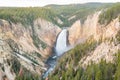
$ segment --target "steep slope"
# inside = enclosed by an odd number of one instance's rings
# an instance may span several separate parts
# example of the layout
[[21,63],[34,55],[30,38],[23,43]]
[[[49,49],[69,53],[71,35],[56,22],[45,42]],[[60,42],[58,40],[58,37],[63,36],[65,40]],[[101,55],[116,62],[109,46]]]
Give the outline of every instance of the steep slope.
[[[104,13],[100,11],[93,14],[94,15],[89,15],[83,24],[78,21],[74,23],[72,27],[68,29],[69,31],[68,40],[70,44],[70,45],[74,45],[78,44],[76,47],[69,51],[64,54],[58,61],[59,62],[56,68],[53,72],[49,77],[50,79],[54,80],[119,80],[119,71],[118,73],[119,62],[120,56],[119,58],[120,42],[119,44],[120,38],[120,29],[119,14],[114,18],[106,25],[107,24],[102,24],[102,25],[99,23],[100,15]],[[114,7],[116,5],[115,3]],[[115,13],[113,12],[112,12],[113,14]],[[115,12],[116,14],[116,11]],[[74,35],[76,36],[73,36]]]
[[84,21],[87,17],[89,15],[93,13],[94,13],[94,12],[99,10],[110,6],[114,4],[111,3],[87,3],[83,4],[77,4],[63,5],[50,5],[44,6],[50,9],[53,9],[56,13],[56,15],[57,13],[59,17],[63,22],[64,23],[58,26],[60,26],[65,27],[63,26],[67,27],[70,27],[75,21],[80,19],[83,24]]
[[[11,10],[7,12],[6,13],[7,9],[0,10],[2,11],[0,14],[0,18],[3,18],[1,19],[0,20],[0,56],[0,78],[2,79],[15,80],[16,76],[18,76],[17,78],[23,79],[28,78],[26,79],[33,78],[39,79],[38,75],[39,77],[45,69],[46,70],[47,68],[44,62],[52,53],[52,50],[56,40],[56,38],[58,34],[61,30],[59,27],[52,23],[47,19],[40,16],[37,16],[39,17],[34,19],[27,15],[27,12],[24,14],[22,11],[20,15],[16,14],[18,13],[11,14]],[[28,15],[32,13],[29,13],[29,9],[28,11]],[[21,15],[21,14],[25,17],[20,17]],[[15,10],[18,10],[19,12],[19,8]],[[5,14],[3,14],[4,10],[5,12]],[[28,76],[31,75],[31,77]],[[29,17],[31,18],[28,18]],[[19,19],[20,18],[22,19]],[[6,20],[3,20],[4,19]],[[27,22],[29,23],[26,23]]]
[[[95,34],[96,35],[92,34],[92,35],[88,37],[89,36],[85,36],[83,37],[87,37],[83,42],[79,44],[73,49],[69,51],[64,55],[60,58],[58,62],[59,62],[56,68],[52,74],[49,78],[54,80],[61,80],[59,79],[65,80],[69,80],[67,79],[74,80],[90,80],[94,78],[96,80],[101,78],[101,80],[117,80],[112,76],[116,74],[118,77],[117,67],[119,67],[115,64],[119,63],[119,59],[117,62],[116,60],[116,56],[114,55],[119,55],[119,52],[118,52],[120,49],[119,37],[120,33],[119,34],[120,29],[120,25],[116,25],[116,24],[120,24],[118,19],[113,20],[108,26],[104,27],[105,28],[101,27],[99,29],[99,33]],[[95,32],[94,32],[94,28],[92,33],[97,33]],[[87,33],[89,33],[89,28],[88,31]],[[119,77],[116,78],[119,79]],[[103,36],[98,36],[101,35]],[[82,28],[84,28],[83,26]],[[97,35],[97,39],[96,37]],[[98,72],[99,71],[101,72]]]
[[[99,38],[104,39],[107,37],[109,37],[115,35],[116,33],[119,29],[119,8],[120,4],[118,3],[115,4],[104,11],[104,10],[96,12],[95,13],[88,16],[84,22],[85,23],[81,23],[81,21],[78,22],[73,24],[69,30],[69,34],[70,34],[69,37],[69,39],[74,39],[72,40],[77,42],[76,40],[86,39],[92,35],[94,35],[94,38],[97,40],[99,40]],[[111,12],[111,14],[109,16],[111,16],[111,18],[109,22],[101,24],[103,23],[99,22],[104,18],[103,22],[104,21],[107,21],[107,13],[108,13]],[[70,38],[71,35],[73,34],[74,35],[76,35],[72,38]],[[75,31],[77,30],[81,30],[79,32]],[[77,36],[77,39],[74,37]],[[102,17],[103,14],[104,16]],[[105,13],[106,15],[104,15]],[[106,20],[105,18],[106,16]]]
[[110,6],[108,9],[102,11],[102,14],[100,15],[99,22],[101,24],[106,24],[106,25],[110,23],[111,21],[112,20],[116,18],[120,15],[120,10],[119,6],[120,8],[120,3],[118,3],[114,4],[111,8]]
[[76,44],[82,41],[82,42],[86,39],[93,35],[95,35],[98,29],[98,23],[100,12],[99,10],[99,12],[95,12],[94,14],[88,16],[84,23],[83,24],[79,21],[75,22],[68,30],[69,30],[69,34],[68,39],[69,43],[73,43],[73,42],[75,43],[70,45],[72,45]]
[[55,22],[54,18],[57,17],[55,13],[51,9],[39,7],[31,7],[21,8],[17,8],[11,7],[13,8],[0,8],[0,13],[1,11],[0,15],[0,19],[4,19],[10,22],[10,21],[16,23],[20,22],[21,23],[25,25],[27,24],[28,25],[32,25],[33,21],[37,19],[37,18],[41,18],[51,22],[54,23],[55,23]]
[[[61,59],[58,60],[58,64],[56,68],[53,73],[49,76],[50,80],[93,80],[91,79],[98,80],[114,80],[112,79],[118,80],[119,78],[119,71],[120,63],[119,59],[120,59],[119,55],[120,45],[120,25],[119,8],[119,4],[118,2],[117,7],[113,7],[117,4],[112,4],[92,3],[89,3],[85,4],[81,4],[67,5],[57,6],[59,5],[48,6],[41,8],[1,8],[0,11],[0,56],[0,79],[17,80],[39,80],[41,75],[48,69],[48,65],[44,64],[48,58],[48,61],[50,56],[53,52],[53,48],[57,37],[61,30],[59,27],[69,27],[68,30],[68,38],[69,46],[75,47],[59,58]],[[110,16],[109,14],[110,19],[111,20],[107,19],[107,15],[110,11]],[[109,9],[98,11],[97,10],[108,7],[107,8]],[[104,20],[105,18],[105,23],[101,24],[101,20]],[[114,5],[111,7],[109,6]],[[113,16],[111,15],[114,14]],[[72,26],[70,25],[73,24]]]

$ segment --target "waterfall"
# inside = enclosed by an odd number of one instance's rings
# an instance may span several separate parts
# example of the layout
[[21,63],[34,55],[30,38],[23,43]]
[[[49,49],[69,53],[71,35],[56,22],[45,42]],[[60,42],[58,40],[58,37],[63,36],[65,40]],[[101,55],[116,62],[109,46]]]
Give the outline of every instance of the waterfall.
[[67,30],[66,29],[62,30],[62,31],[59,35],[57,39],[55,49],[57,56],[59,56],[63,54],[67,49]]
[[50,72],[54,70],[55,66],[56,66],[57,58],[62,55],[62,54],[70,49],[71,48],[67,46],[67,30],[65,29],[63,30],[62,30],[60,34],[59,33],[58,37],[56,41],[55,50],[55,54],[48,58],[48,60],[46,62],[47,65],[49,65],[49,67],[45,73],[43,74],[42,78],[46,78]]

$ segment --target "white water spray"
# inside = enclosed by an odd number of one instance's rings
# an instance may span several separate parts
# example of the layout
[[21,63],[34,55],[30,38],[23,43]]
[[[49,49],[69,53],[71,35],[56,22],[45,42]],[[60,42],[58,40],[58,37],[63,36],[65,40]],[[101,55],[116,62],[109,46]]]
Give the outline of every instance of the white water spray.
[[53,71],[54,67],[55,69],[57,58],[63,54],[67,51],[71,49],[71,47],[68,47],[67,44],[67,30],[65,29],[63,30],[62,31],[58,36],[57,41],[56,39],[55,51],[55,55],[50,57],[49,58],[46,63],[50,66],[47,71],[43,74],[43,78],[46,78],[51,71]]
[[65,29],[63,30],[62,31],[59,35],[57,39],[55,49],[57,56],[58,56],[62,55],[66,50],[67,52],[67,30]]

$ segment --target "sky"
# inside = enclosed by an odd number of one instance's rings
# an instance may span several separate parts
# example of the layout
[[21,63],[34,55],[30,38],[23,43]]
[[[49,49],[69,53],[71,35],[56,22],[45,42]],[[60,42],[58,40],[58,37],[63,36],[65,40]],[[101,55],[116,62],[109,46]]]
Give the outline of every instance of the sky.
[[111,2],[120,2],[120,0],[0,0],[0,6],[5,7],[33,7],[38,6],[36,7],[40,6],[44,6],[50,4],[60,4],[58,5],[67,4],[77,4],[81,3],[94,2],[106,2],[104,3]]

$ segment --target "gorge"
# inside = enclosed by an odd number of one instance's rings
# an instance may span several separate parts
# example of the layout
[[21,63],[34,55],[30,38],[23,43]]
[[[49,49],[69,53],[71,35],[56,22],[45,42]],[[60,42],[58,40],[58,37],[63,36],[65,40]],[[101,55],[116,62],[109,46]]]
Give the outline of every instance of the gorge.
[[119,80],[120,75],[119,74],[120,70],[119,66],[120,66],[120,28],[120,3],[86,3],[82,4],[58,5],[49,5],[42,7],[37,7],[15,8],[0,8],[0,80],[38,80],[42,79],[57,80]]
[[59,34],[56,40],[56,43],[54,47],[54,51],[52,51],[56,53],[53,53],[53,55],[49,57],[47,61],[46,62],[47,65],[49,65],[48,70],[43,74],[43,78],[46,78],[51,71],[53,71],[53,70],[55,67],[57,63],[57,59],[63,54],[71,48],[68,46],[67,40],[68,42],[67,35],[68,37],[67,30],[68,29],[63,29]]

